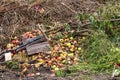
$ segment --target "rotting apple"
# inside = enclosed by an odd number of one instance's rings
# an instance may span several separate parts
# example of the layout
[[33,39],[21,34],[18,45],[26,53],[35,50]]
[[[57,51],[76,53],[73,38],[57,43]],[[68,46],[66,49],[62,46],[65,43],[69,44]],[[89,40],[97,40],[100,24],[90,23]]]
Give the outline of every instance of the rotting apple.
[[57,57],[57,60],[60,61],[62,60],[62,57]]
[[82,50],[80,46],[78,49],[78,51],[81,51]]
[[75,55],[72,53],[68,53],[67,57],[68,56],[69,57],[73,57]]
[[66,46],[69,47],[71,46],[71,43],[66,43]]

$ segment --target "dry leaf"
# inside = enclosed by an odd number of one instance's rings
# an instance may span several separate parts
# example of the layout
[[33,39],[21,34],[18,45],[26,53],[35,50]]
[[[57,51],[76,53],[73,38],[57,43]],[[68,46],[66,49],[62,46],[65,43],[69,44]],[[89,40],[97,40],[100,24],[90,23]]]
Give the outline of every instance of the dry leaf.
[[35,75],[34,73],[31,73],[26,76],[31,77]]
[[22,76],[27,70],[27,68],[24,68],[22,72],[21,71]]
[[35,66],[37,68],[42,64],[40,63],[36,63]]

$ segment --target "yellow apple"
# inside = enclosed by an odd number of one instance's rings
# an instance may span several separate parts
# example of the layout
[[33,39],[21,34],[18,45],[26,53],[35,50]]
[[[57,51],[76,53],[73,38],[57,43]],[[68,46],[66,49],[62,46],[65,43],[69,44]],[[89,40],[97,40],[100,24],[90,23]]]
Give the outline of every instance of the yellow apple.
[[68,56],[69,57],[73,57],[75,55],[72,53],[68,53],[67,57]]
[[60,69],[57,67],[53,69],[56,71],[58,71]]
[[73,37],[70,37],[70,40],[73,40]]
[[82,50],[80,46],[78,49],[80,52]]
[[70,51],[73,52],[76,50],[74,48],[70,48]]
[[71,43],[66,43],[66,46],[69,47],[71,46]]

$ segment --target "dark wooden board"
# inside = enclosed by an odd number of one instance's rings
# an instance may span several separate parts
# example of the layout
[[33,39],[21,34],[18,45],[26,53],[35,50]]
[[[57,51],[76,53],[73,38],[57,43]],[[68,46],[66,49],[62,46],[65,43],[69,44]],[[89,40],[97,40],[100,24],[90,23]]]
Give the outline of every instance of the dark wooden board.
[[48,42],[47,41],[45,42],[33,44],[29,46],[26,47],[28,55],[31,55],[42,52],[50,51],[50,46]]

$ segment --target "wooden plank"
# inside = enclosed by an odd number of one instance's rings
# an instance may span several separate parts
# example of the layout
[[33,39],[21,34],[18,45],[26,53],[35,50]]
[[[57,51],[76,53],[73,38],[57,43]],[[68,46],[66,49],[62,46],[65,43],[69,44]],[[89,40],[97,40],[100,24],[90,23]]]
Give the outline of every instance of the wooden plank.
[[48,42],[43,42],[41,43],[33,44],[29,46],[26,47],[28,55],[31,55],[42,52],[50,51],[50,47],[49,49],[50,46]]

